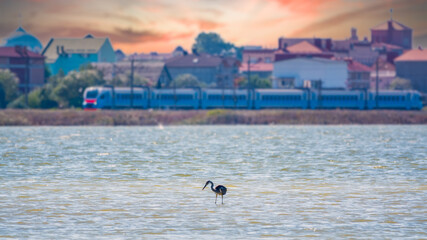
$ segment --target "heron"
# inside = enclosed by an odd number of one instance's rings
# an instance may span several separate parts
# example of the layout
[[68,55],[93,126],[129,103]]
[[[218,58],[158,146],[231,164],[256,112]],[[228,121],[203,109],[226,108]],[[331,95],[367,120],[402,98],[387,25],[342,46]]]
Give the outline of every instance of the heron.
[[211,190],[216,194],[215,205],[217,201],[217,196],[220,195],[221,195],[222,199],[222,205],[223,203],[223,197],[226,193],[227,192],[227,188],[224,186],[223,185],[219,185],[214,188],[214,185],[212,181],[208,180],[202,190],[204,190],[209,183],[211,184]]

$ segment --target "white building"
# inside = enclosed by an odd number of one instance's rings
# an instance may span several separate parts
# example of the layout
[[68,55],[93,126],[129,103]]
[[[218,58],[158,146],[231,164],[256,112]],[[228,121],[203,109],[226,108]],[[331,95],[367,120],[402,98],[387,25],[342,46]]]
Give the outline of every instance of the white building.
[[314,82],[315,81],[321,80],[322,84],[322,88],[337,89],[344,89],[346,86],[346,80],[348,76],[347,63],[344,61],[340,61],[323,58],[295,58],[274,62],[273,75],[273,88],[302,88],[306,80]]

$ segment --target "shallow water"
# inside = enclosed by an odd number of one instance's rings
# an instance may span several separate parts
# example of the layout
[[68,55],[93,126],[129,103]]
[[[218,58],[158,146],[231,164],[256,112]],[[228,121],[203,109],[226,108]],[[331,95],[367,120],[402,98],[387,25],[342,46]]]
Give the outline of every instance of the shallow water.
[[[16,127],[0,128],[0,238],[33,239],[139,239],[143,238],[180,239],[194,238],[198,239],[323,238],[377,238],[427,238],[427,126],[187,126],[181,127]],[[215,193],[202,188],[207,179],[229,188],[223,204],[215,204]]]

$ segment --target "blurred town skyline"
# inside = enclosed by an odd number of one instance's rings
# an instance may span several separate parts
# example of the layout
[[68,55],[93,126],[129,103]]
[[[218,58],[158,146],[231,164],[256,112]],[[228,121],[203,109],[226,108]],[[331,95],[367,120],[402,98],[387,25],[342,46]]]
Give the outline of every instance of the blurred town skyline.
[[221,35],[224,40],[240,46],[249,45],[259,45],[273,48],[277,46],[277,39],[282,36],[289,37],[328,37],[336,39],[348,38],[351,27],[357,28],[360,37],[370,38],[370,29],[375,26],[390,19],[390,9],[393,9],[393,18],[413,28],[413,47],[427,46],[427,25],[424,14],[427,10],[427,2],[422,0],[352,1],[341,0],[311,1],[283,0],[251,0],[247,1],[237,0],[232,2],[223,0],[210,1],[202,0],[177,1],[167,0],[154,1],[150,0],[134,0],[119,2],[111,0],[101,1],[97,0],[85,1],[23,0],[24,1],[1,0],[0,29],[0,39],[4,39],[19,26],[23,26],[26,30],[39,38],[44,46],[51,38],[66,37],[79,38],[89,34],[99,37],[109,37],[115,49],[120,49],[127,54],[137,52],[170,52],[179,45],[189,50],[199,32],[215,32]]

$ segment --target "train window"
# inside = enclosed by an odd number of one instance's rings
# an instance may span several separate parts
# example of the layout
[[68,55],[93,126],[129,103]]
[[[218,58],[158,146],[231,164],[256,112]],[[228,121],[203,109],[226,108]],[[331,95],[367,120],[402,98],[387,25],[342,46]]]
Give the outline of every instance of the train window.
[[104,99],[105,98],[105,94],[102,94],[100,97],[100,99]]
[[86,97],[89,98],[96,98],[98,94],[98,90],[91,90],[93,91],[89,91],[86,93]]

